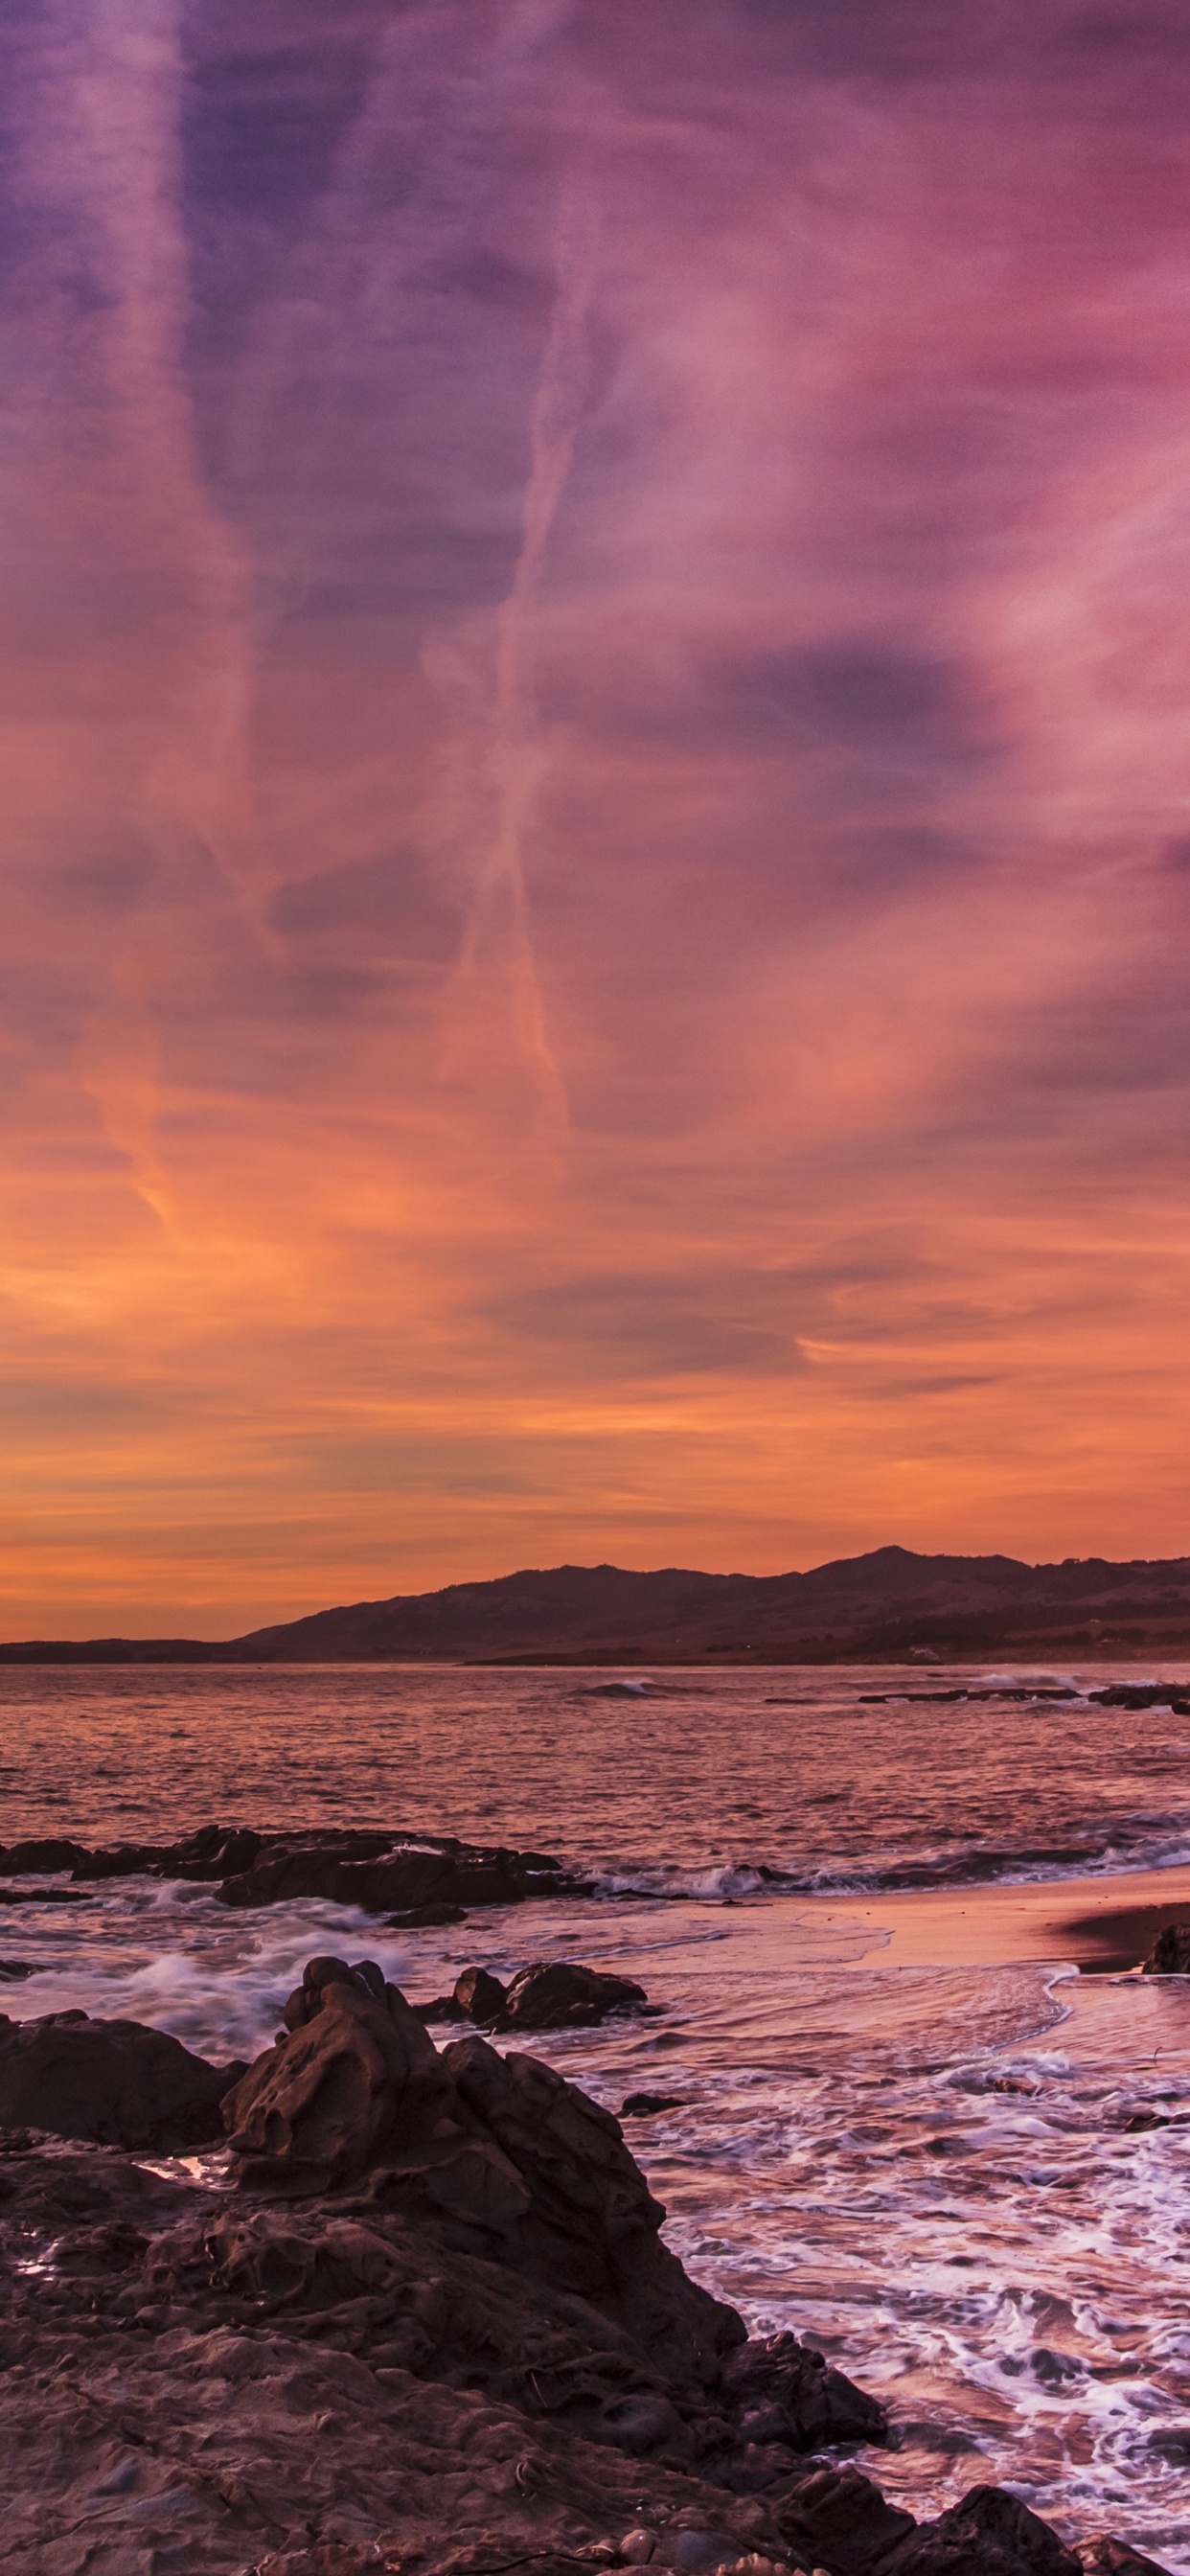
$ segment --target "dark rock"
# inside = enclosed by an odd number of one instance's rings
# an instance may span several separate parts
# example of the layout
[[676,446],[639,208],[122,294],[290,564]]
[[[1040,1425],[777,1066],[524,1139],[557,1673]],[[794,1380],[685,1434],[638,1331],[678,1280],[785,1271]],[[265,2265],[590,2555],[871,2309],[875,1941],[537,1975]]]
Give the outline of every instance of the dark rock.
[[1190,1922],[1170,1922],[1157,1936],[1143,1965],[1143,1974],[1190,1974]]
[[458,1905],[446,1903],[430,1903],[392,1914],[384,1919],[388,1927],[404,1930],[423,1928],[442,1928],[460,1923],[468,1919],[465,1909]]
[[314,1896],[376,1913],[419,1912],[428,1905],[504,1904],[571,1887],[562,1866],[550,1856],[444,1841],[403,1845],[391,1832],[374,1835],[267,1837],[252,1868],[224,1879],[220,1901],[239,1908]]
[[79,2010],[19,2023],[0,2015],[0,2122],[7,2126],[22,2124],[63,2137],[132,2148],[154,2147],[174,2153],[221,2138],[220,2100],[244,2070],[239,2066],[218,2068],[191,2054],[174,2037],[135,2022],[93,2020]]
[[504,2013],[508,1995],[503,1984],[481,1966],[473,1966],[464,1970],[456,1981],[452,1997],[462,2014],[476,2025],[491,2025]]
[[72,1868],[72,1879],[82,1882],[95,1882],[113,1878],[145,1873],[163,1858],[167,1847],[156,1845],[123,1844],[83,1852]]
[[1169,2572],[1119,2539],[1107,2534],[1098,2534],[1080,2542],[1076,2555],[1084,2576],[1169,2576]]
[[889,2576],[1082,2576],[1080,2559],[1016,2497],[997,2487],[978,2486],[934,2522],[921,2525],[890,2562]]
[[525,2204],[501,2229],[491,2248],[539,2281],[577,2292],[623,2327],[648,2356],[659,2356],[664,2376],[714,2386],[723,2354],[746,2336],[740,2318],[688,2279],[677,2260],[658,2240],[664,2213],[627,2148],[618,2121],[549,2068],[527,2055],[500,2055],[477,2035],[452,2043],[441,2053],[471,2132],[514,2170]]
[[505,2030],[534,2032],[595,2025],[613,2012],[634,2009],[648,2001],[644,1988],[630,1980],[598,1972],[575,1962],[536,1963],[516,1973],[509,1986],[499,2027]]
[[642,2091],[628,2095],[621,2106],[620,2117],[630,2116],[641,2117],[653,2116],[674,2108],[683,2107],[682,2098]]
[[244,1872],[252,1867],[262,1847],[262,1836],[254,1829],[209,1827],[170,1848],[155,1865],[158,1875],[200,1881],[211,1881]]
[[450,2088],[431,2040],[397,1988],[385,1984],[383,1972],[371,1961],[353,1967],[331,1957],[308,1962],[301,1987],[285,2004],[286,2036],[257,2060],[224,2103],[224,2121],[242,2179],[248,2186],[301,2193],[318,2191],[358,2176],[398,2128],[403,2147],[427,2141],[436,2118],[445,2112]]
[[70,1840],[61,1838],[38,1838],[0,1847],[0,1874],[50,1874],[74,1868],[79,1861],[87,1857],[84,1847]]
[[20,1982],[34,1974],[44,1972],[44,1963],[15,1960],[0,1959],[0,1981],[9,1982]]
[[482,1966],[464,1970],[450,1995],[413,2007],[421,2020],[434,2023],[467,2021],[495,2032],[539,2032],[565,2028],[594,2026],[614,2012],[638,2009],[648,2002],[644,1989],[628,1980],[603,1974],[574,1963],[538,1963],[518,1972],[507,1989]]
[[740,2319],[691,2282],[657,2236],[664,2212],[650,2194],[614,2117],[527,2055],[502,2056],[475,2035],[437,2052],[418,2017],[374,1964],[317,1959],[285,2007],[286,2036],[260,2058],[223,2106],[238,2179],[247,2188],[303,2196],[366,2178],[371,2204],[403,2213],[410,2224],[432,2225],[449,2244],[505,2263],[536,2282],[581,2295],[627,2331],[646,2354],[661,2353],[663,2377],[709,2387],[717,2381],[722,2354],[745,2337]]
[[81,1891],[54,1888],[34,1891],[3,1888],[0,1892],[0,1906],[15,1907],[22,1906],[75,1905],[89,1902],[90,1898]]
[[799,2483],[781,2500],[776,2517],[783,2537],[803,2555],[807,2565],[824,2568],[829,2576],[874,2576],[874,2571],[896,2563],[893,2553],[917,2532],[911,2515],[887,2503],[876,2486],[856,2469],[823,2469]]
[[778,2439],[803,2452],[827,2444],[851,2441],[882,2443],[888,2438],[888,2420],[883,2408],[811,2348],[801,2345],[791,2333],[779,2333],[769,2338],[747,2342],[725,2360],[721,2384],[723,2392],[755,2427],[758,2414],[768,2429],[762,2434],[753,2429],[752,2439]]

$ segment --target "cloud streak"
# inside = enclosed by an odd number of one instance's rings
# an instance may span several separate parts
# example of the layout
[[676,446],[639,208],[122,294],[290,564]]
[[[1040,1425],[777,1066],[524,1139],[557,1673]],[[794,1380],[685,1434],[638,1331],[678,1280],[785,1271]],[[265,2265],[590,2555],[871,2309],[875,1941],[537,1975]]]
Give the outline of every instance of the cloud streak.
[[1188,1035],[1182,987],[1190,810],[1183,710],[1188,308],[1183,150],[1190,58],[1179,13],[1002,1],[975,22],[947,8],[698,0],[678,14],[609,1],[344,0],[315,36],[274,0],[38,0],[14,26],[0,304],[7,405],[0,991],[1,1289],[9,1359],[5,1630],[231,1628],[314,1605],[564,1557],[784,1567],[875,1543],[1134,1555],[1182,1548]]

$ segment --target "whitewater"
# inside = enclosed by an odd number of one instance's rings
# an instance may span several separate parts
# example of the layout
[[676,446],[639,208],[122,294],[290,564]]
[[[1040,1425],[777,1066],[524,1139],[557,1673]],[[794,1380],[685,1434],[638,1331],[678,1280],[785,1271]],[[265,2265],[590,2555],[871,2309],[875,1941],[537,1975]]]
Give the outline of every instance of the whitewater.
[[0,2002],[16,2018],[67,2008],[155,2023],[211,2057],[249,2056],[272,2039],[283,1999],[312,1951],[373,1957],[416,1999],[442,1992],[474,1960],[505,1976],[531,1959],[568,1957],[623,1970],[646,1985],[655,2015],[532,2043],[610,2108],[643,2091],[670,2107],[624,2120],[627,2137],[669,2213],[666,2237],[695,2273],[761,2332],[792,2325],[889,2405],[898,2447],[862,2461],[888,2493],[924,2518],[982,2480],[1007,2484],[1064,2532],[1108,2526],[1190,2576],[1190,1981],[1082,1973],[1052,1938],[1028,1956],[1010,1892],[1053,1889],[1055,1909],[1168,1874],[1172,1910],[1190,1911],[1190,1722],[1171,1708],[1109,1710],[1085,1698],[1120,1667],[1036,1673],[1036,1700],[923,1701],[921,1690],[976,1684],[977,1674],[865,1668],[632,1672],[443,1668],[15,1668],[0,1674],[4,1840],[54,1832],[93,1842],[164,1839],[202,1824],[384,1826],[552,1850],[597,1892],[476,1913],[460,1926],[398,1933],[329,1902],[230,1912],[208,1886],[112,1879],[82,1906],[43,1902],[66,1882],[10,1881],[38,1901],[0,1910]]

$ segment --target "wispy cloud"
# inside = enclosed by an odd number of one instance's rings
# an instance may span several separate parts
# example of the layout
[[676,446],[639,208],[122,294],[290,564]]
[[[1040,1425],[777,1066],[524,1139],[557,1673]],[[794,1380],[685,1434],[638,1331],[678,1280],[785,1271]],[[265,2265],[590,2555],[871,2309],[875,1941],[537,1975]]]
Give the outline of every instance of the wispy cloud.
[[1185,1151],[1190,1075],[1183,979],[1190,802],[1183,716],[1187,466],[1184,139],[1190,60],[1182,12],[1004,0],[975,18],[933,0],[702,0],[662,13],[617,0],[346,0],[314,30],[270,0],[30,0],[12,26],[0,296],[5,407],[1,1278],[10,1360],[9,1628],[226,1627],[343,1597],[563,1556],[783,1566],[877,1542],[1151,1554],[1183,1546]]

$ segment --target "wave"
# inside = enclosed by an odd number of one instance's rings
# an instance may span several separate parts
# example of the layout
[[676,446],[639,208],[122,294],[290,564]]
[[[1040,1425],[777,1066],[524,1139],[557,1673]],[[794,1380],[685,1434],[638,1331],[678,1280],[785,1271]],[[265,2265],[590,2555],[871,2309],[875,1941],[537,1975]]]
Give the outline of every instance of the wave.
[[787,1896],[854,1897],[888,1893],[1036,1884],[1094,1877],[1122,1877],[1190,1865],[1190,1816],[1132,1829],[1117,1819],[1102,1835],[1040,1843],[992,1843],[821,1859],[802,1865],[741,1858],[690,1864],[610,1860],[592,1865],[590,1877],[596,1896],[737,1903]]

